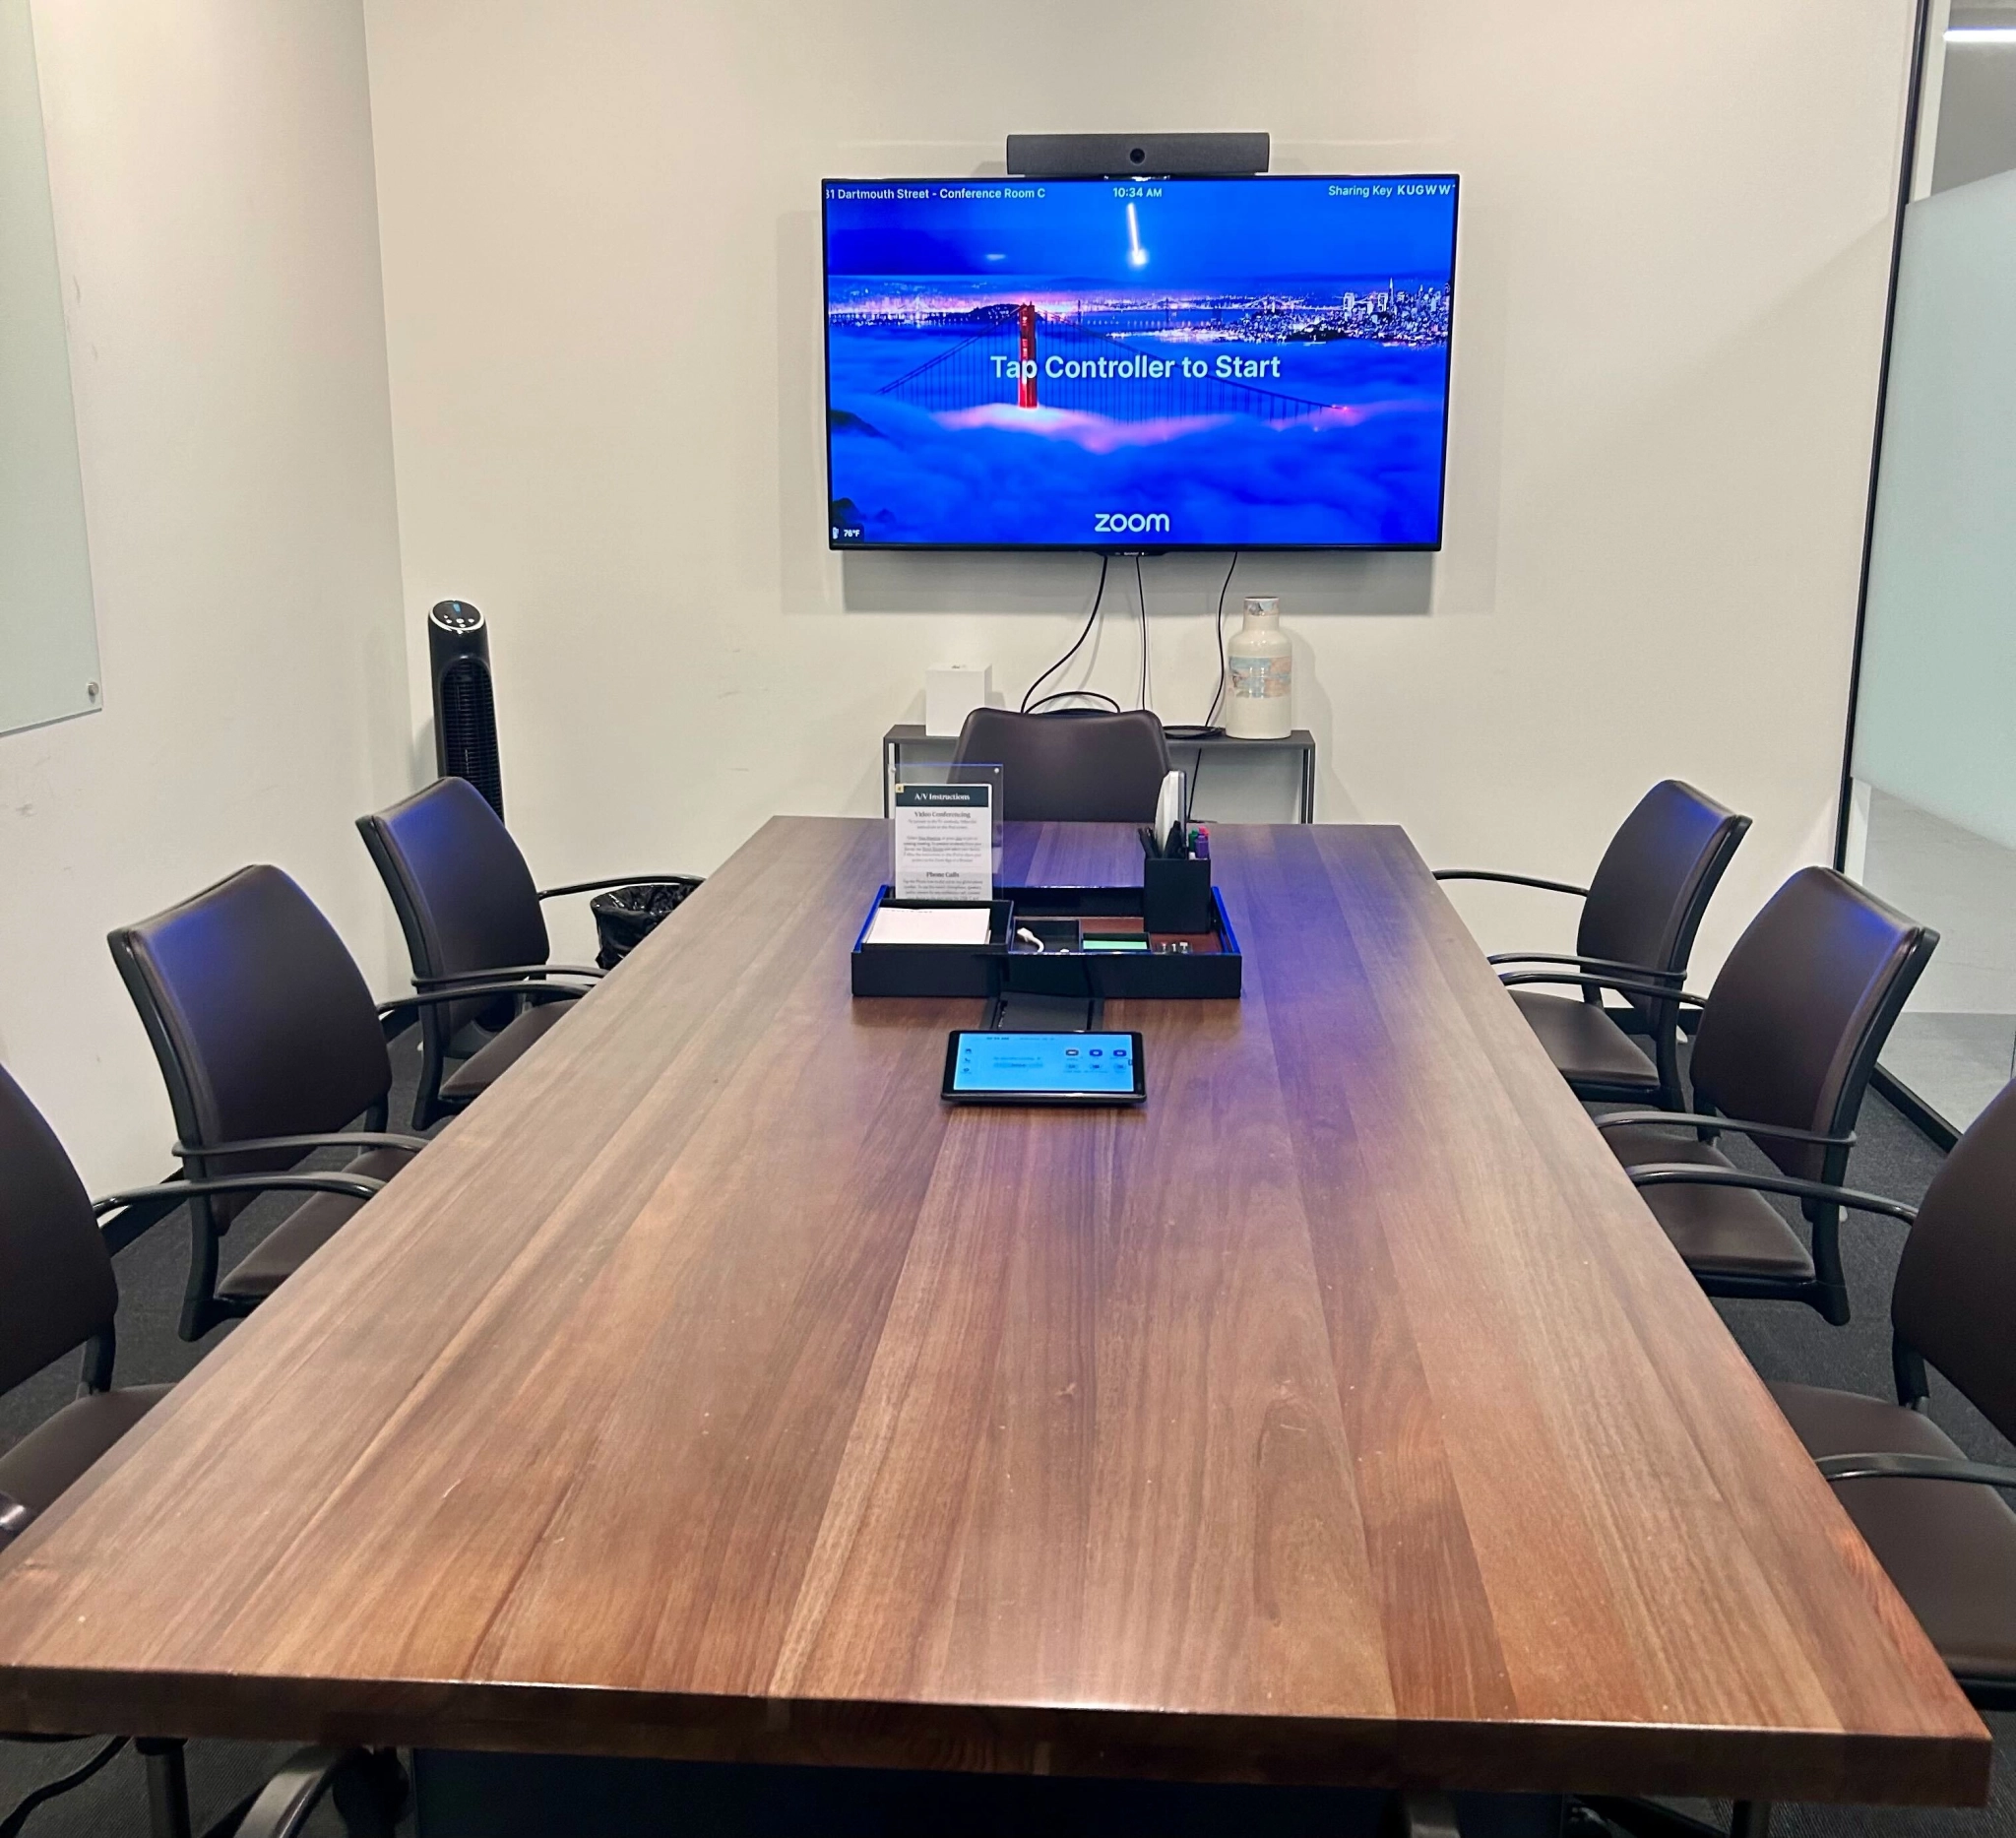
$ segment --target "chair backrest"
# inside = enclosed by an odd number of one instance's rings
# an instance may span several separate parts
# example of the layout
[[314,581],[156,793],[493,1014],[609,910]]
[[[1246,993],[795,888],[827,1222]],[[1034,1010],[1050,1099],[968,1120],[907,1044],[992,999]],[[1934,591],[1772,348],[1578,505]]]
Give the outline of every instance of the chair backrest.
[[1927,1189],[1902,1254],[1893,1293],[1892,1319],[1899,1336],[1946,1375],[2006,1438],[2016,1439],[2016,1082],[2011,1082],[1961,1136]]
[[[1584,905],[1577,942],[1579,954],[1684,973],[1701,919],[1750,821],[1681,782],[1670,780],[1654,786],[1627,816],[1600,860]],[[1649,1017],[1658,1005],[1633,996],[1634,1005]]]
[[42,1116],[4,1068],[0,1068],[0,1391],[11,1389],[65,1353],[85,1343],[113,1323],[118,1298],[111,1263],[90,1200],[66,1153]]
[[1152,821],[1161,785],[1169,768],[1166,740],[1159,718],[1144,709],[1120,714],[1071,711],[1033,715],[982,707],[969,714],[954,756],[958,762],[999,763],[1003,768],[1003,817],[1014,821],[1087,821],[1146,823]]
[[[390,1060],[373,999],[351,956],[320,911],[288,876],[271,865],[250,866],[158,916],[110,934],[108,943],[159,1059],[181,1140],[192,1145],[338,1129],[385,1102],[392,1079]],[[299,1157],[282,1154],[233,1162],[238,1171],[285,1166]]]
[[[485,798],[467,780],[444,777],[385,811],[357,819],[357,826],[397,911],[416,979],[546,962],[551,947],[532,873],[510,834]],[[440,1024],[449,1035],[495,1003],[449,1004]]]
[[[1730,1116],[1836,1135],[1851,1131],[1875,1061],[1893,1022],[1936,945],[1938,936],[1827,867],[1807,867],[1793,875],[1749,923],[1713,984],[1696,1039],[1690,1067],[1696,1098]],[[1809,1178],[1839,1178],[1839,1156],[1831,1169],[1823,1150],[1763,1138],[1757,1145],[1786,1173]]]

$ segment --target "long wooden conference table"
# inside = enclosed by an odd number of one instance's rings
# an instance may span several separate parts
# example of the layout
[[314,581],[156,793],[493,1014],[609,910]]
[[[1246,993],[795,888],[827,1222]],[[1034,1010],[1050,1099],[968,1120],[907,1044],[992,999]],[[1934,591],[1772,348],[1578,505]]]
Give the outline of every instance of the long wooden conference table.
[[[1214,869],[1246,956],[1242,1001],[1109,1004],[1106,1024],[1145,1033],[1152,1099],[1136,1112],[952,1109],[937,1097],[948,1028],[978,1025],[976,1001],[851,1001],[846,957],[888,857],[880,823],[777,818],[188,1379],[0,1564],[0,1728],[310,1739],[474,1749],[1263,1781],[1979,1805],[1989,1765],[1988,1737],[1398,828],[1218,827]],[[1139,846],[1121,827],[1010,827],[1006,879],[1042,885],[1138,881]]]

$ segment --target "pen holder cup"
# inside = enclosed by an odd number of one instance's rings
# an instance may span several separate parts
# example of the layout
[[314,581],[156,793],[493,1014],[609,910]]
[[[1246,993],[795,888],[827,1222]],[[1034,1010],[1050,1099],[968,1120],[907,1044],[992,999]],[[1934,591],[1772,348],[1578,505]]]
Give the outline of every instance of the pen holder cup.
[[1210,860],[1191,857],[1144,856],[1143,866],[1143,916],[1147,933],[1210,933],[1215,929]]

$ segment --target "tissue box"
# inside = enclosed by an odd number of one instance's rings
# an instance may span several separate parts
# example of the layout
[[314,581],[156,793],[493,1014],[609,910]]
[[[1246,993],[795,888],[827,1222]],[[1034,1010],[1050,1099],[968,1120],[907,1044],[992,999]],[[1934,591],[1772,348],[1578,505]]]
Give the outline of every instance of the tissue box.
[[968,716],[973,710],[988,705],[991,694],[991,665],[956,665],[930,666],[926,671],[924,729],[927,736],[957,738]]

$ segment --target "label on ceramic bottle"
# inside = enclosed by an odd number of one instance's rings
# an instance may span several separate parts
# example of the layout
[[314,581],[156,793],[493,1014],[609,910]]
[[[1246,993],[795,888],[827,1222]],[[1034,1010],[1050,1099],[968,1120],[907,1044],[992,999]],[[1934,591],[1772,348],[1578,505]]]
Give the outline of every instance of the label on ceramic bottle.
[[1235,697],[1254,699],[1286,698],[1291,692],[1292,654],[1278,657],[1231,657],[1228,661],[1231,694]]

